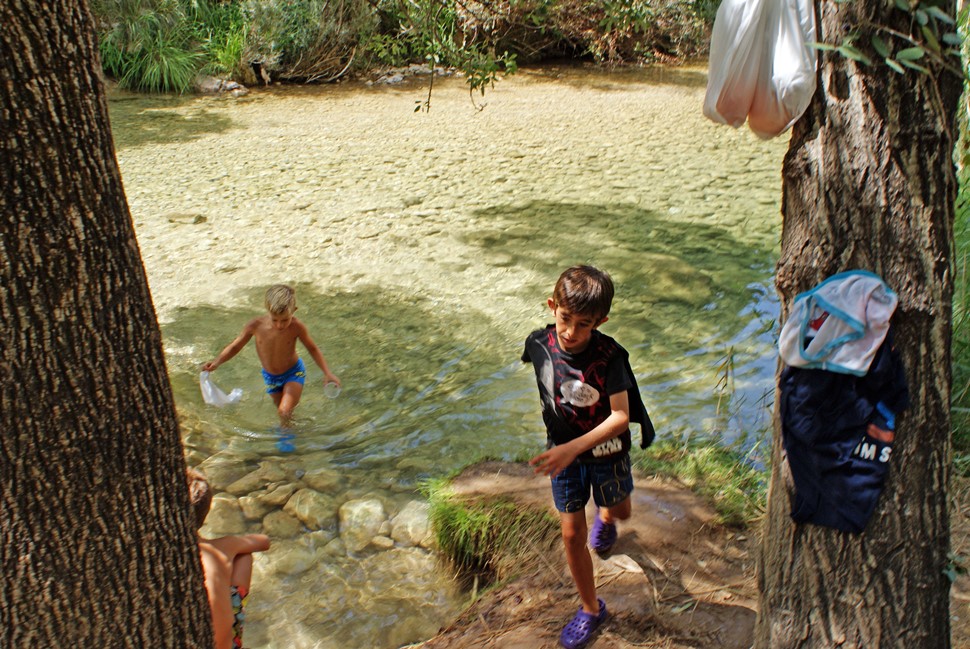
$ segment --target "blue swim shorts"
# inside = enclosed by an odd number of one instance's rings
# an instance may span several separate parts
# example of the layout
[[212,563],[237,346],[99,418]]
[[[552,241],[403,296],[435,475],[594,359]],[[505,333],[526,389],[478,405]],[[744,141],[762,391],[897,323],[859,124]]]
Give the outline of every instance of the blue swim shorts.
[[599,464],[574,462],[551,480],[554,501],[558,512],[571,513],[581,511],[586,507],[591,491],[597,507],[613,507],[629,497],[633,490],[633,480],[629,455],[626,454],[614,462]]
[[281,392],[285,384],[291,382],[295,382],[303,385],[305,382],[306,372],[304,363],[302,359],[298,359],[297,363],[287,371],[281,374],[272,374],[263,369],[262,372],[267,394],[271,394]]

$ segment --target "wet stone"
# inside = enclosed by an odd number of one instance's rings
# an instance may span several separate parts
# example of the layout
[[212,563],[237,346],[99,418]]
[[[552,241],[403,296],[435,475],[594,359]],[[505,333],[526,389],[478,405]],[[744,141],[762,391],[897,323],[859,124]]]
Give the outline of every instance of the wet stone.
[[312,489],[301,489],[291,497],[284,508],[285,511],[295,516],[310,529],[319,529],[326,526],[333,518],[333,502],[331,498]]
[[420,545],[425,546],[429,543],[431,534],[429,518],[430,507],[427,503],[419,501],[410,501],[393,520],[391,536],[397,543],[405,547]]
[[349,552],[359,552],[368,546],[372,538],[380,532],[382,526],[386,520],[386,513],[382,502],[376,499],[367,499],[365,500],[352,500],[345,503],[339,508],[340,534]]
[[274,509],[274,507],[262,501],[257,497],[248,495],[239,497],[238,504],[244,516],[249,520],[257,520],[263,518],[268,513]]
[[267,514],[262,520],[263,532],[274,539],[279,539],[292,538],[298,535],[304,528],[300,520],[288,512],[277,510]]
[[242,511],[236,498],[228,494],[220,493],[214,496],[210,510],[203,527],[203,536],[219,536],[244,533],[246,529],[246,522]]
[[300,487],[296,484],[288,483],[277,485],[269,485],[264,492],[256,496],[258,500],[267,505],[277,507],[282,507]]

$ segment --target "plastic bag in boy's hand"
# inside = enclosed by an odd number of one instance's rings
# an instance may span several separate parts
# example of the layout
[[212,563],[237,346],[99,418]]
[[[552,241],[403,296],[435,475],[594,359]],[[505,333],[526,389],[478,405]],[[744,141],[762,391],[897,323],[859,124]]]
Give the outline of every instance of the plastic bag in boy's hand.
[[231,404],[237,403],[241,398],[242,394],[242,390],[238,388],[233,389],[228,395],[221,390],[209,377],[210,373],[203,370],[200,374],[200,385],[203,398],[206,404],[220,407]]

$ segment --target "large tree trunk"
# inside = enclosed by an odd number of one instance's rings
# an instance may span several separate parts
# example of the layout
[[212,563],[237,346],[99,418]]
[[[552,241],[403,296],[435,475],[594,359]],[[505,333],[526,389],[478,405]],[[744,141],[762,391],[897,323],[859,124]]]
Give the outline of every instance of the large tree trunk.
[[85,5],[65,0],[41,3],[5,0],[0,6],[0,325],[0,647],[212,647],[210,621],[194,532],[187,510],[185,467],[158,328],[113,149],[92,20]]
[[[796,295],[838,271],[861,268],[880,274],[899,295],[900,303],[893,320],[910,390],[911,407],[898,421],[889,477],[874,515],[862,535],[855,535],[807,524],[794,524],[789,517],[791,484],[782,452],[777,404],[774,426],[773,466],[766,527],[759,562],[761,601],[755,646],[766,649],[845,647],[903,647],[910,649],[949,646],[947,556],[949,545],[947,494],[949,486],[950,424],[951,249],[956,181],[951,157],[960,79],[950,72],[897,74],[879,61],[869,68],[831,52],[820,60],[819,89],[808,112],[795,127],[784,166],[782,249],[776,281],[786,315]],[[891,2],[864,0],[849,3],[823,0],[820,5],[821,41],[839,44],[848,31],[863,25],[860,47],[869,44],[868,22],[909,33],[911,19]]]

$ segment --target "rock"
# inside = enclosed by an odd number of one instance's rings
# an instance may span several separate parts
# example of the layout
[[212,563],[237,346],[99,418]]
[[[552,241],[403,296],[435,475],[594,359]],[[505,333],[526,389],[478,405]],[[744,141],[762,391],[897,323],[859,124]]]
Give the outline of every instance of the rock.
[[321,467],[320,468],[310,469],[303,474],[302,479],[308,486],[318,491],[324,492],[334,490],[340,483],[342,479],[341,474],[332,469]]
[[310,529],[319,529],[324,527],[327,523],[332,521],[333,515],[333,501],[328,497],[312,489],[301,489],[294,494],[285,505],[284,510],[297,518]]
[[208,95],[229,94],[235,97],[244,96],[250,91],[244,86],[235,81],[221,79],[210,76],[199,76],[195,82],[195,88],[197,92]]
[[245,475],[228,486],[226,491],[238,496],[256,491],[271,483],[279,483],[286,479],[287,474],[283,467],[277,462],[264,461],[260,463],[259,468]]
[[233,534],[240,534],[246,532],[246,524],[243,513],[236,498],[224,493],[219,493],[214,496],[210,510],[203,527],[203,535],[209,537],[221,536]]
[[329,556],[338,557],[346,555],[347,552],[346,547],[340,537],[336,537],[324,546],[324,554]]
[[340,535],[349,552],[358,552],[368,546],[372,538],[379,534],[382,525],[386,519],[386,514],[382,502],[376,499],[367,499],[365,500],[352,500],[345,503],[339,508]]
[[249,473],[228,485],[225,490],[230,493],[236,496],[240,496],[246,494],[257,491],[263,487],[265,483],[259,475],[258,470]]
[[254,520],[261,519],[274,509],[274,507],[266,503],[259,498],[250,495],[239,497],[238,502],[239,506],[244,516],[249,520]]
[[431,532],[429,518],[430,507],[428,503],[419,501],[411,501],[393,518],[391,536],[398,543],[404,547],[417,546],[423,546],[427,547],[431,540]]
[[241,462],[239,458],[227,453],[220,452],[210,457],[197,468],[205,475],[212,488],[218,491],[224,491],[228,485],[246,475],[250,470],[245,463]]
[[392,74],[394,75],[383,76],[378,79],[375,83],[380,84],[398,84],[404,81],[404,74]]
[[267,461],[260,462],[260,464],[256,474],[267,483],[277,483],[285,481],[287,476],[286,470],[278,461]]
[[388,550],[393,548],[395,544],[393,539],[386,536],[379,535],[371,538],[370,544],[380,550]]
[[265,491],[257,497],[262,502],[275,507],[282,507],[300,487],[296,484],[290,483],[284,483],[277,485],[271,485],[267,487]]
[[299,541],[281,541],[273,545],[267,556],[272,560],[272,567],[276,572],[291,575],[303,573],[316,563],[323,553],[323,549],[312,548]]
[[274,539],[281,539],[292,538],[298,535],[303,529],[303,525],[300,520],[288,512],[278,510],[270,513],[264,517],[262,522],[263,528],[263,532]]

